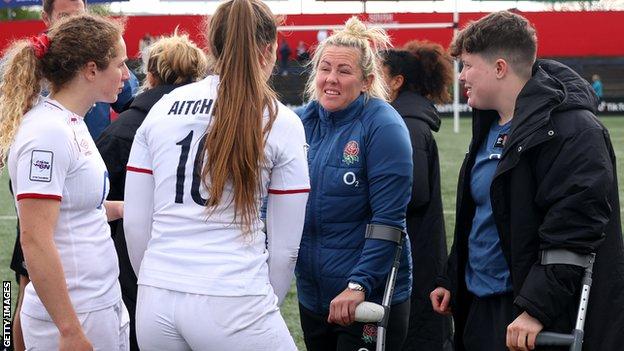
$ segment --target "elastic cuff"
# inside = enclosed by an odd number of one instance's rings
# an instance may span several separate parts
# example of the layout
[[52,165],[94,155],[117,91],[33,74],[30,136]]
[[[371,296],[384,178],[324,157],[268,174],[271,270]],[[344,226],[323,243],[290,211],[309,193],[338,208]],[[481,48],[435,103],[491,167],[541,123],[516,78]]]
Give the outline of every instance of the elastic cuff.
[[540,321],[541,324],[545,327],[549,326],[552,322],[552,320],[549,316],[544,313],[528,300],[521,296],[517,296],[514,301],[514,304],[522,310],[526,311],[530,315]]
[[443,276],[437,276],[435,280],[435,287],[442,287],[450,291],[451,291],[451,286],[450,282],[448,278]]

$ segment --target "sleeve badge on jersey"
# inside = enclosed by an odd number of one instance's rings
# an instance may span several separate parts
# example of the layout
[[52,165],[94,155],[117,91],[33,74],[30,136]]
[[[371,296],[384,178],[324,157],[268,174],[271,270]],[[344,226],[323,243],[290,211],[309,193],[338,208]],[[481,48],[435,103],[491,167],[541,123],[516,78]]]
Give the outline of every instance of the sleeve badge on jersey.
[[31,154],[31,163],[29,179],[32,181],[45,182],[50,182],[52,177],[53,157],[53,152],[49,151],[39,150],[33,150]]

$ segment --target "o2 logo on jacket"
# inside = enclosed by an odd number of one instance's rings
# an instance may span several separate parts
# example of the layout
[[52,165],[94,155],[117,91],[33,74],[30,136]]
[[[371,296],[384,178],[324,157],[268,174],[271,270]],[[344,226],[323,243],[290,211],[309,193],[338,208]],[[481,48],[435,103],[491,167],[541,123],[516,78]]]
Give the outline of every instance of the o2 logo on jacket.
[[353,185],[356,187],[360,186],[359,185],[359,181],[358,181],[354,172],[348,171],[350,172],[346,172],[343,176],[343,181],[346,185],[350,186]]
[[342,160],[345,164],[350,165],[355,163],[359,161],[359,144],[355,141],[352,140],[347,143],[343,151],[343,158]]

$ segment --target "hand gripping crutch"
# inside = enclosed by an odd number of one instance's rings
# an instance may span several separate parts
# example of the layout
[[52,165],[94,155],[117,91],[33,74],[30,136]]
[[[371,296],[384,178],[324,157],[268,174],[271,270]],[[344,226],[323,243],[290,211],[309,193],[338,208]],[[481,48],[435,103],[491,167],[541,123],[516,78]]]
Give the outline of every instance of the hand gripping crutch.
[[367,225],[366,238],[377,239],[391,241],[397,244],[393,263],[386,284],[381,305],[371,302],[363,302],[358,305],[355,312],[355,320],[359,322],[377,322],[377,330],[376,351],[385,351],[385,337],[390,315],[390,307],[394,291],[395,284],[401,260],[402,248],[405,238],[405,233],[393,227],[373,224]]
[[582,281],[582,287],[575,328],[571,334],[566,334],[550,332],[542,332],[538,334],[536,341],[536,345],[545,346],[570,346],[569,351],[581,351],[583,342],[585,320],[590,290],[592,283],[592,271],[595,258],[595,254],[581,255],[567,250],[559,249],[554,250],[541,251],[541,262],[543,265],[554,264],[566,264],[580,266],[585,269]]

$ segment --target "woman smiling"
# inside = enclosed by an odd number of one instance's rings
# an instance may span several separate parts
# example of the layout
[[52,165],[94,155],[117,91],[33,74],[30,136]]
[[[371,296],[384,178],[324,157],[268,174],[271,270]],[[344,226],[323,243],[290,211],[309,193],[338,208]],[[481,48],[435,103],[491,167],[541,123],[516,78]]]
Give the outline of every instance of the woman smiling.
[[[385,100],[387,96],[380,68],[377,47],[387,46],[389,39],[381,29],[369,29],[356,18],[350,18],[344,30],[335,33],[319,45],[312,60],[312,72],[306,89],[311,101],[301,113],[309,147],[308,160],[310,169],[311,189],[297,268],[297,284],[302,325],[307,350],[349,350],[372,347],[375,342],[375,328],[361,323],[354,323],[355,307],[365,299],[380,303],[396,243],[378,238],[379,231],[401,232],[405,230],[405,217],[412,177],[411,147],[408,132],[401,117]],[[409,244],[405,242],[391,310],[387,341],[388,349],[399,349],[406,335],[411,281],[411,264]]]

